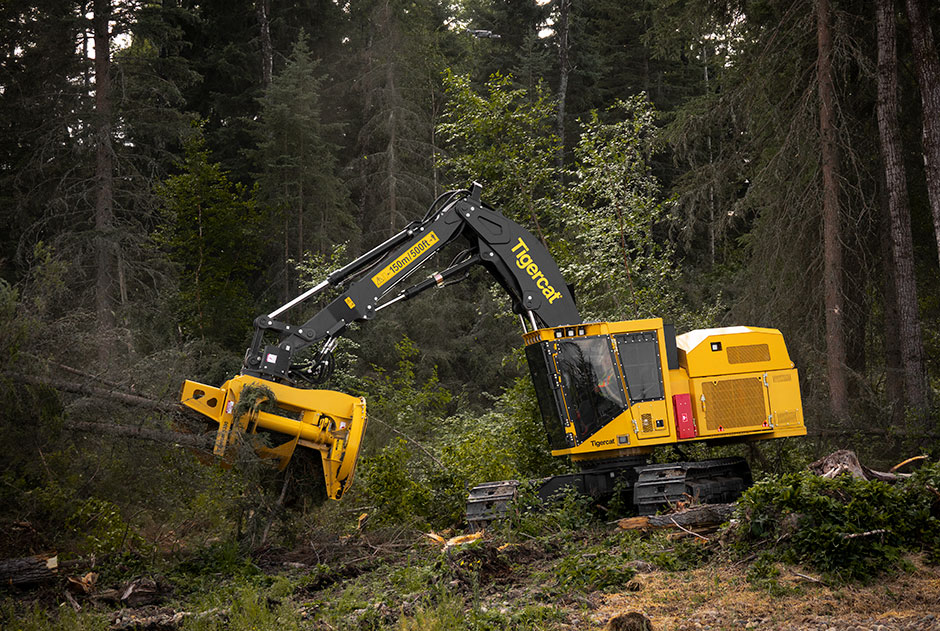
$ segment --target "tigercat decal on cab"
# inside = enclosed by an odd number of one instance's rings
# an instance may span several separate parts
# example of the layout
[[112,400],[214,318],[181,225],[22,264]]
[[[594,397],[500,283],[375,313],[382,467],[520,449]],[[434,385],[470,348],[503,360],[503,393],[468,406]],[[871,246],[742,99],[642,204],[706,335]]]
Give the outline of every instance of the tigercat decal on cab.
[[374,276],[371,279],[376,287],[381,287],[416,260],[418,257],[439,241],[438,237],[432,230],[424,237]]
[[529,253],[529,248],[520,236],[517,244],[512,248],[512,252],[516,252],[516,266],[523,270],[534,280],[544,296],[548,299],[550,305],[558,298],[562,297],[562,294],[555,289],[544,275]]

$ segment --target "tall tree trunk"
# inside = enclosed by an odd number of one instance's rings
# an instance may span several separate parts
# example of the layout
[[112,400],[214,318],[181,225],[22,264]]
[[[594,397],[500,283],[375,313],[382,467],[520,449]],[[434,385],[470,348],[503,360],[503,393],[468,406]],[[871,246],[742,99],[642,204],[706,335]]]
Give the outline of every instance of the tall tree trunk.
[[[95,202],[95,231],[96,273],[95,296],[96,316],[99,329],[105,333],[114,327],[115,322],[111,301],[111,287],[114,264],[113,243],[113,149],[111,141],[111,124],[112,112],[110,70],[110,37],[109,24],[111,16],[111,0],[94,0],[93,26],[95,47],[95,102],[94,133],[96,145]],[[102,344],[103,353],[107,354],[106,345]]]
[[262,62],[262,86],[266,91],[270,86],[272,81],[273,69],[273,51],[271,39],[269,18],[270,12],[270,0],[256,0],[256,10],[260,31],[261,50]]
[[559,85],[557,97],[557,132],[559,143],[556,159],[559,182],[563,177],[565,142],[565,115],[566,99],[570,69],[568,56],[569,48],[569,20],[571,4],[571,0],[560,0],[559,7],[558,33],[559,39]]
[[817,0],[817,34],[818,51],[817,72],[820,108],[820,136],[823,189],[824,292],[827,348],[827,366],[830,396],[830,409],[837,418],[845,418],[848,413],[846,354],[844,335],[843,274],[839,197],[838,166],[839,159],[834,120],[835,99],[831,67],[832,43],[829,0]]
[[[880,239],[883,265],[884,329],[883,338],[885,369],[885,389],[888,406],[888,417],[892,425],[899,426],[903,421],[906,396],[904,382],[904,367],[900,347],[901,339],[895,278],[896,269],[893,260],[893,245],[886,239]],[[881,203],[883,207],[881,228],[884,233],[890,233],[891,218],[888,208],[887,191],[883,190]]]
[[916,69],[922,102],[923,150],[927,183],[927,188],[938,246],[938,255],[940,255],[940,59],[937,52],[929,19],[927,4],[924,0],[905,0],[910,25]]
[[924,405],[926,398],[926,378],[921,330],[918,315],[918,303],[913,256],[913,247],[905,169],[902,156],[900,128],[898,122],[898,85],[895,10],[895,0],[878,0],[876,11],[878,56],[878,94],[877,111],[882,154],[884,166],[890,228],[894,286],[897,302],[898,330],[903,370],[905,400],[908,405],[919,408]]

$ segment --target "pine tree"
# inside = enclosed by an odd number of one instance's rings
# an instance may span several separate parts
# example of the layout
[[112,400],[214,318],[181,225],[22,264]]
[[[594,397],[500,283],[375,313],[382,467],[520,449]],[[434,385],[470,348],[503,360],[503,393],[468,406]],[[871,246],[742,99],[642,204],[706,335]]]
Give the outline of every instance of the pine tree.
[[352,18],[359,28],[352,43],[358,55],[353,91],[360,109],[356,142],[356,159],[351,168],[355,171],[350,183],[360,207],[361,221],[366,241],[374,242],[395,233],[407,222],[421,216],[434,192],[432,131],[430,102],[439,70],[432,33],[441,23],[432,7],[416,7],[410,3],[383,0],[357,3],[351,7]]
[[261,171],[258,177],[261,199],[276,212],[269,233],[280,245],[281,253],[276,277],[284,299],[297,290],[296,281],[291,272],[291,261],[300,262],[308,252],[321,255],[328,254],[334,244],[355,240],[356,228],[345,187],[337,172],[336,148],[325,140],[327,130],[321,120],[319,91],[322,84],[302,30],[300,36],[284,69],[276,75],[262,99],[260,138],[257,157]]
[[182,173],[170,177],[157,189],[163,204],[163,223],[155,238],[177,268],[179,287],[175,301],[180,329],[187,338],[200,338],[235,347],[245,342],[254,314],[249,284],[260,268],[260,244],[258,236],[262,221],[253,193],[240,184],[232,182],[218,163],[211,162],[204,138],[197,133],[186,142],[186,155]]
[[923,347],[918,309],[917,286],[914,274],[914,254],[906,171],[904,167],[900,126],[898,118],[898,65],[894,0],[879,0],[876,9],[878,35],[878,119],[884,165],[891,244],[891,276],[894,281],[894,296],[898,318],[898,333],[906,404],[917,408],[923,407],[926,399],[926,386]]

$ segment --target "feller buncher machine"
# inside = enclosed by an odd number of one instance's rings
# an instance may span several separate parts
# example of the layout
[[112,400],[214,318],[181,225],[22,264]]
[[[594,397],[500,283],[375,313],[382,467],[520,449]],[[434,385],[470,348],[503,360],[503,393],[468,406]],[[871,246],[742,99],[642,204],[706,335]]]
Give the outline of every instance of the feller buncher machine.
[[[465,278],[469,268],[480,264],[504,287],[522,324],[525,351],[552,455],[570,458],[578,471],[540,481],[540,494],[545,497],[566,486],[597,497],[630,487],[639,513],[648,514],[680,499],[695,498],[702,502],[731,501],[752,482],[746,460],[738,458],[650,465],[648,458],[654,447],[703,441],[727,442],[762,440],[806,434],[796,370],[778,330],[743,326],[696,330],[677,336],[674,327],[657,318],[617,322],[583,322],[572,293],[545,247],[528,231],[481,202],[481,186],[475,183],[471,190],[450,191],[433,202],[425,217],[338,270],[295,299],[254,321],[255,331],[240,374],[218,387],[185,381],[181,402],[219,424],[215,452],[222,456],[238,438],[264,432],[276,442],[255,448],[285,468],[298,447],[320,451],[328,498],[339,499],[351,486],[367,420],[365,400],[339,392],[307,388],[328,378],[337,341],[351,323],[370,320],[389,305]],[[466,516],[471,526],[481,527],[499,515],[515,494],[517,481],[484,483],[470,491]],[[304,324],[293,325],[281,318],[286,311],[331,287],[344,291]],[[463,238],[469,245],[447,268],[400,288],[445,246]],[[296,360],[306,348],[307,361]],[[267,398],[267,410],[257,402]]]

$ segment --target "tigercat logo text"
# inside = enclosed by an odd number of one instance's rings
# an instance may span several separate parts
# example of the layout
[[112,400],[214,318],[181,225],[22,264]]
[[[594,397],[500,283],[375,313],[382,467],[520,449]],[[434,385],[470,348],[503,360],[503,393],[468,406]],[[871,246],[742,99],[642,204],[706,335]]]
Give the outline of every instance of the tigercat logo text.
[[424,237],[374,276],[371,279],[376,287],[381,287],[395,276],[406,268],[422,254],[439,241],[438,237],[432,230]]
[[592,446],[597,447],[608,445],[612,445],[614,442],[614,438],[606,440],[600,441],[590,440]]
[[529,253],[529,248],[520,237],[517,244],[512,248],[512,252],[516,253],[516,265],[527,273],[536,283],[551,305],[558,298],[562,297],[562,294],[555,289],[544,275]]

